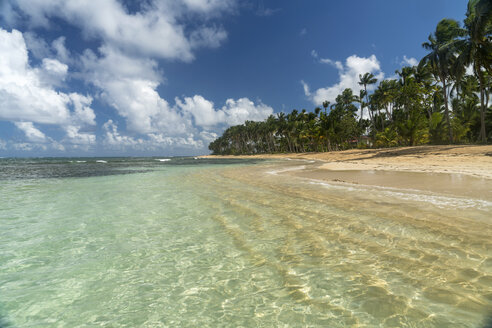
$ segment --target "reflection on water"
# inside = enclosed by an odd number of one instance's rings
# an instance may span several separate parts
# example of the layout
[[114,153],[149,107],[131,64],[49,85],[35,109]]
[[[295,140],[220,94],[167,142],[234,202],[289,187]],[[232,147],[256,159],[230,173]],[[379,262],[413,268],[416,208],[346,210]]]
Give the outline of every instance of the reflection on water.
[[0,304],[4,304],[8,319],[17,326],[54,325],[74,326],[83,325],[126,327],[236,326],[401,327],[482,327],[492,306],[492,226],[490,215],[492,207],[487,200],[454,195],[438,195],[427,191],[424,197],[413,197],[406,191],[340,183],[315,182],[302,177],[286,176],[298,163],[269,162],[255,165],[177,165],[142,173],[71,179],[46,179],[35,182],[12,180],[0,184],[0,195],[4,201],[0,209],[0,287]]

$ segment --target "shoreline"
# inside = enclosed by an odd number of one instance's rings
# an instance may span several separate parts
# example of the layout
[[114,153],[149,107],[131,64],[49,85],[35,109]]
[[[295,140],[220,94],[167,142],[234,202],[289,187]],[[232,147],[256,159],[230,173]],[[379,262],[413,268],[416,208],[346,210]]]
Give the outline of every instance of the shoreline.
[[382,171],[405,172],[457,174],[483,179],[492,180],[492,145],[478,146],[474,145],[435,145],[430,146],[421,146],[375,149],[355,149],[343,151],[318,153],[296,153],[274,154],[242,155],[211,155],[199,156],[203,158],[247,158],[270,159],[291,159],[314,160],[322,162],[318,168],[322,170],[337,171]]

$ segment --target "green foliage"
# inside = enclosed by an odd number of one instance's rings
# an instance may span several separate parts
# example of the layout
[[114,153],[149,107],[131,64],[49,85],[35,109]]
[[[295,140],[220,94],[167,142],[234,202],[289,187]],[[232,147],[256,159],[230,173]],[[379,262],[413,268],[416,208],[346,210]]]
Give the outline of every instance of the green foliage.
[[423,114],[417,111],[411,111],[406,120],[399,121],[396,125],[397,126],[397,130],[404,144],[405,145],[412,146],[424,144],[429,141],[429,130],[426,118]]
[[468,141],[466,137],[470,129],[469,124],[462,122],[459,118],[455,117],[456,118],[453,118],[451,123],[452,125],[454,141],[456,143],[463,143]]
[[429,121],[429,138],[431,143],[436,144],[441,144],[445,142],[446,138],[446,132],[444,122],[444,116],[439,112],[433,112]]
[[374,146],[378,148],[387,147],[395,147],[399,145],[399,137],[397,132],[395,128],[393,127],[387,127],[383,131],[376,134],[376,136]]

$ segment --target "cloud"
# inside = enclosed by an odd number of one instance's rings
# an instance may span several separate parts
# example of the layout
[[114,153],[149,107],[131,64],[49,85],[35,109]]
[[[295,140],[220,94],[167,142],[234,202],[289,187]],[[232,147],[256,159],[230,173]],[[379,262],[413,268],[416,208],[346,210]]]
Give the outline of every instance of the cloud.
[[40,151],[44,152],[48,150],[63,151],[61,152],[65,151],[65,147],[59,143],[53,140],[51,144],[40,143],[24,142],[14,142],[8,143],[6,149],[12,149],[18,151],[25,152]]
[[279,8],[259,8],[256,13],[256,15],[262,17],[266,17],[271,16],[280,11],[282,10]]
[[217,133],[208,131],[203,131],[199,133],[202,140],[204,140],[204,141],[207,145],[211,142],[218,138],[219,136]]
[[183,0],[184,5],[190,10],[197,12],[208,14],[214,13],[219,13],[222,11],[230,11],[235,8],[236,2],[232,0]]
[[[16,30],[9,32],[0,28],[0,100],[2,107],[0,114],[0,119],[12,121],[28,121],[43,124],[53,124],[62,125],[72,122],[71,105],[76,94],[67,95],[52,88],[52,81],[46,76],[64,78],[69,67],[53,59],[42,60],[42,68],[31,68],[28,62],[28,52],[22,34]],[[93,111],[87,107],[86,111]]]
[[223,130],[227,126],[241,124],[248,120],[263,120],[273,113],[273,109],[260,101],[256,104],[245,97],[237,100],[232,99],[228,99],[223,107],[217,109],[212,102],[199,95],[191,97],[175,98],[176,104],[167,110],[172,111],[182,119],[181,123],[186,127],[180,134],[170,133],[164,129],[157,129],[152,132],[140,134],[140,137],[125,135],[119,132],[117,124],[112,120],[108,120],[103,126],[104,133],[103,138],[103,144],[109,148],[116,150],[131,149],[143,151],[149,151],[170,148],[202,149],[212,141],[218,137],[218,131]]
[[310,97],[311,95],[310,89],[308,84],[304,81],[302,80],[300,81],[303,87],[304,92],[307,97]]
[[44,145],[28,143],[13,143],[12,146],[13,149],[20,151],[30,152],[36,149],[47,150],[47,147]]
[[0,28],[0,101],[2,104],[2,111],[0,111],[0,119],[9,120],[20,120],[33,121],[38,123],[61,124],[69,120],[70,115],[66,106],[67,98],[63,95],[50,88],[44,86],[37,71],[32,69],[28,63],[28,56],[26,46],[22,34],[18,31],[14,30],[10,33]]
[[226,118],[224,112],[215,110],[213,102],[207,100],[200,95],[196,95],[192,97],[185,97],[182,102],[179,98],[175,98],[176,105],[180,110],[193,116],[195,124],[202,127],[212,127],[220,123],[224,123]]
[[[24,133],[28,142],[14,143],[12,144],[12,148],[22,151],[42,150],[43,151],[50,149],[61,151],[65,150],[64,146],[58,142],[47,136],[42,132],[34,126],[32,122],[14,122],[14,125]],[[6,143],[4,147],[6,150]]]
[[42,66],[45,71],[51,74],[62,77],[63,78],[65,77],[68,71],[68,67],[67,65],[62,63],[55,59],[45,58],[42,61]]
[[193,48],[205,47],[216,48],[220,46],[223,41],[227,38],[227,32],[221,27],[204,27],[192,32],[190,36],[190,43]]
[[135,145],[143,142],[127,136],[121,136],[118,130],[117,126],[112,120],[108,120],[107,122],[103,124],[104,135],[103,138],[103,142],[107,145],[118,148],[122,148]]
[[73,120],[76,123],[90,125],[96,125],[95,117],[96,118],[94,111],[89,107],[93,101],[92,97],[88,96],[84,96],[76,93],[70,93],[69,96],[73,105],[74,109]]
[[235,125],[244,123],[246,120],[257,121],[261,121],[265,119],[270,115],[273,114],[273,108],[264,104],[260,100],[257,106],[252,101],[247,98],[241,98],[237,100],[228,99],[225,106],[222,109],[226,116],[226,123],[229,125]]
[[269,115],[273,114],[273,109],[269,106],[265,105],[260,101],[256,106],[253,101],[252,101],[247,98],[241,98],[237,100],[231,99],[227,99],[226,104],[220,109],[215,109],[213,103],[198,95],[193,96],[195,97],[185,97],[183,101],[178,98],[175,99],[177,107],[186,113],[190,113],[192,116],[196,125],[202,127],[209,128],[220,124],[233,125],[243,124],[246,120],[259,121],[266,119]]
[[36,128],[34,126],[32,122],[15,122],[15,126],[24,132],[24,133],[29,141],[36,143],[43,143],[47,141],[46,135]]
[[150,133],[144,138],[139,138],[123,135],[119,133],[117,124],[111,120],[108,120],[103,126],[104,133],[103,140],[103,144],[109,149],[113,150],[126,151],[130,149],[141,151],[148,151],[165,150],[171,148],[201,149],[205,146],[202,140],[195,138],[193,134],[191,133],[185,136],[175,137],[167,136],[161,133]]
[[14,9],[9,1],[0,1],[0,18],[4,18],[2,19],[10,26],[11,26],[17,21],[21,18],[20,17],[16,11]]
[[304,29],[303,27],[299,33],[300,36],[302,37],[306,35],[307,33],[307,28],[304,27]]
[[[366,58],[355,55],[346,58],[345,65],[338,61],[333,61],[329,59],[320,59],[320,62],[329,64],[335,67],[338,71],[339,81],[333,85],[324,88],[320,88],[313,92],[310,92],[309,85],[302,80],[305,95],[316,105],[322,104],[326,100],[334,103],[336,97],[343,92],[344,89],[351,88],[356,95],[362,87],[358,85],[359,79],[359,74],[364,75],[366,72],[373,73],[378,80],[384,79],[384,74],[381,70],[380,64],[375,55]],[[368,87],[369,89],[373,87]]]
[[[2,106],[0,113],[0,120],[14,121],[16,126],[24,132],[28,140],[38,142],[50,140],[39,129],[34,127],[33,123],[57,125],[67,132],[68,139],[75,135],[73,131],[79,131],[84,125],[95,125],[95,115],[93,110],[90,106],[92,102],[92,98],[75,93],[68,94],[55,90],[54,86],[64,79],[69,67],[55,59],[43,58],[40,67],[33,68],[29,65],[27,48],[22,33],[16,30],[9,32],[0,28],[0,102]],[[95,139],[94,135],[88,139]]]
[[41,37],[33,32],[24,32],[23,35],[27,48],[32,56],[37,59],[53,58],[57,60],[62,63],[70,63],[72,64],[74,60],[71,56],[71,52],[66,48],[65,44],[66,38],[63,36],[58,37],[49,44]]
[[200,149],[205,146],[203,141],[195,138],[194,134],[190,134],[184,137],[172,137],[166,136],[162,134],[157,133],[155,134],[149,134],[149,139],[147,149],[152,150],[167,147],[179,148],[196,149]]
[[23,35],[27,48],[32,56],[35,58],[40,59],[51,57],[53,57],[53,52],[48,43],[43,39],[33,32],[24,32]]
[[51,45],[53,49],[55,52],[57,58],[63,62],[67,63],[71,61],[70,58],[70,51],[66,48],[65,43],[66,39],[63,35],[54,40]]
[[82,62],[84,79],[101,89],[100,97],[117,111],[125,120],[127,133],[141,135],[142,142],[137,142],[138,139],[123,136],[118,132],[113,122],[106,125],[106,145],[133,147],[137,146],[151,148],[148,139],[152,138],[154,142],[162,141],[167,146],[204,146],[198,139],[193,143],[189,139],[191,134],[196,138],[201,138],[197,128],[209,129],[214,128],[221,124],[239,124],[247,120],[262,120],[273,112],[272,108],[261,103],[256,105],[246,97],[236,100],[228,99],[225,106],[220,109],[215,109],[212,102],[199,95],[182,99],[176,98],[174,107],[160,96],[157,89],[162,79],[155,61],[150,59],[131,57],[109,46],[102,46],[99,50],[99,56],[91,51],[87,51],[82,58]]
[[255,13],[258,16],[262,17],[266,17],[271,16],[280,11],[281,11],[281,8],[266,8],[263,0],[260,0],[258,7]]
[[55,59],[47,58],[43,58],[41,66],[37,71],[40,81],[45,84],[51,86],[62,86],[65,80],[68,73],[68,65],[62,63]]
[[19,10],[28,16],[32,25],[37,26],[50,27],[51,18],[57,17],[81,28],[86,38],[103,40],[107,44],[127,53],[159,58],[190,61],[194,58],[193,48],[205,46],[216,47],[225,39],[226,33],[221,27],[209,26],[200,23],[195,29],[183,24],[183,16],[189,15],[189,11],[200,14],[201,20],[206,23],[208,16],[217,16],[224,11],[230,10],[234,5],[234,1],[203,0],[163,1],[150,1],[141,5],[141,10],[133,14],[129,13],[127,7],[115,0],[87,1],[44,0],[17,0],[16,5]]
[[65,127],[66,135],[65,142],[67,142],[73,145],[81,145],[86,146],[86,149],[96,143],[96,136],[92,133],[86,132],[82,132],[80,131],[81,127],[76,125],[69,125]]
[[[14,125],[19,129],[24,132],[26,138],[29,143],[18,143],[19,147],[13,147],[18,150],[31,150],[37,148],[42,150],[53,149],[61,151],[65,151],[65,146],[53,139],[47,136],[34,126],[32,122],[14,122]],[[64,142],[69,144],[71,146],[84,146],[87,151],[96,141],[96,136],[90,133],[84,132],[80,132],[80,126],[68,125],[63,128],[66,132],[66,136]]]
[[343,64],[339,61],[333,61],[329,59],[320,58],[320,63],[327,64],[328,64],[334,67],[340,71],[343,70]]
[[402,61],[401,61],[400,65],[417,66],[419,62],[418,61],[416,58],[412,57],[408,58],[405,54]]
[[171,108],[166,100],[160,97],[156,89],[160,84],[162,79],[158,71],[157,62],[151,59],[131,57],[109,46],[104,46],[99,49],[101,57],[90,51],[86,52],[82,58],[83,74],[85,80],[101,89],[101,98],[116,110],[118,114],[125,118],[127,130],[141,134],[153,133],[163,131],[170,135],[177,135],[185,133],[189,124],[184,117]]
[[327,64],[328,64],[338,69],[339,70],[343,70],[343,66],[341,62],[339,61],[334,61],[330,59],[324,58],[320,58],[319,55],[316,50],[312,50],[311,52],[311,56],[317,61],[320,63]]

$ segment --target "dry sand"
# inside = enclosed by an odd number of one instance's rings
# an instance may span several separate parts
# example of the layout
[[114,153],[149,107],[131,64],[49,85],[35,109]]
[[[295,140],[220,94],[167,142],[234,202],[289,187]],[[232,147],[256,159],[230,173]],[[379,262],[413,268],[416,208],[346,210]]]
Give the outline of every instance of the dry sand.
[[482,146],[444,145],[446,146],[425,146],[377,149],[357,149],[337,152],[313,153],[256,155],[242,156],[215,156],[211,155],[202,157],[239,158],[253,158],[280,159],[284,158],[317,160],[324,162],[319,168],[333,171],[366,170],[396,171],[461,174],[479,178],[492,180],[492,145]]

